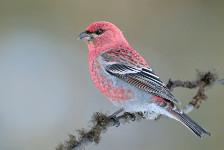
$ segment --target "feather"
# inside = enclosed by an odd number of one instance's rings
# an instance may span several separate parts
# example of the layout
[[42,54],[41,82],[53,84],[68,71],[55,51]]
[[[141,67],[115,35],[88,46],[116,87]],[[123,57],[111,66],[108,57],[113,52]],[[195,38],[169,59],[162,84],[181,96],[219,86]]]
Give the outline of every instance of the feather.
[[183,112],[182,111],[168,110],[167,111],[171,114],[178,120],[187,127],[194,133],[199,137],[201,138],[202,134],[206,134],[210,136],[211,136],[211,133],[210,133],[206,130],[203,128],[188,116]]
[[139,88],[152,94],[163,98],[172,101],[170,102],[181,103],[177,100],[176,100],[169,90],[156,74],[153,72],[151,68],[147,67],[138,68],[133,66],[130,66],[122,64],[117,63],[113,63],[113,64],[106,65],[105,70],[110,74],[117,77],[122,80],[134,86]]

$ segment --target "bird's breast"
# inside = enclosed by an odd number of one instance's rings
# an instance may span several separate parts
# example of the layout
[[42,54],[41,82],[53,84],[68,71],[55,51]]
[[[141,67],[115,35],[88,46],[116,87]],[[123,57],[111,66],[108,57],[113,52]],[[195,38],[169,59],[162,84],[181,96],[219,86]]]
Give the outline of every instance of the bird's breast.
[[134,98],[134,93],[129,89],[123,85],[119,83],[118,79],[117,79],[108,73],[106,71],[104,68],[102,63],[97,59],[96,59],[89,63],[89,66],[92,79],[94,83],[101,92],[115,102],[122,103],[122,101],[126,101],[131,100]]

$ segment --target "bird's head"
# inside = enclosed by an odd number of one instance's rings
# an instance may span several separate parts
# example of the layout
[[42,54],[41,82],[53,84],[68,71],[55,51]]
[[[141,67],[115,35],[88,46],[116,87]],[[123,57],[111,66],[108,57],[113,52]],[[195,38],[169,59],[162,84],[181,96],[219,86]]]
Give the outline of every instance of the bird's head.
[[99,48],[103,49],[111,47],[112,48],[116,45],[126,44],[127,42],[122,33],[115,25],[109,22],[101,21],[102,22],[97,22],[93,23],[87,27],[87,29],[78,36],[78,39],[81,40],[88,41],[88,43],[89,47],[94,48]]

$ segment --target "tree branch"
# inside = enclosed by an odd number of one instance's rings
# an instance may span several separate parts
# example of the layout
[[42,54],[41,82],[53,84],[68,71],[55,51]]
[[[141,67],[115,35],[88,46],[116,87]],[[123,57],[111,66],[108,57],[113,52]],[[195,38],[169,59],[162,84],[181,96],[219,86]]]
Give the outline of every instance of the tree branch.
[[[78,138],[77,138],[73,135],[69,135],[69,140],[63,143],[65,144],[61,144],[55,149],[58,150],[81,150],[86,148],[84,147],[93,142],[97,145],[99,143],[101,138],[101,134],[106,132],[108,128],[116,125],[116,121],[113,119],[109,119],[106,114],[98,112],[95,112],[92,117],[91,121],[92,125],[91,129],[88,131],[84,130],[86,129],[77,130],[78,134]],[[170,78],[167,84],[167,87],[172,91],[174,88],[179,87],[187,88],[191,89],[198,88],[198,90],[196,94],[189,103],[188,105],[183,108],[183,112],[187,113],[191,112],[194,108],[198,108],[201,106],[202,102],[206,100],[207,98],[205,91],[210,87],[215,84],[219,84],[224,85],[224,79],[219,79],[218,81],[218,76],[216,72],[203,72],[197,71],[197,79],[194,81],[186,81],[176,80],[172,81]],[[125,113],[117,117],[118,121],[124,124],[134,119],[132,114],[128,113]],[[138,120],[144,119],[142,113],[135,113],[137,121]],[[156,120],[160,118],[159,116]]]

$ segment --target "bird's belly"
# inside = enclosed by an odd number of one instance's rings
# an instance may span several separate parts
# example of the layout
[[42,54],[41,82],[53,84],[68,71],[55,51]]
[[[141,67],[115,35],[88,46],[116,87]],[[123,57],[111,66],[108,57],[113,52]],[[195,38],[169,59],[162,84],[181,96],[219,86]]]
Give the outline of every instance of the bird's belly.
[[98,89],[110,99],[115,106],[125,108],[127,112],[128,111],[140,112],[147,111],[152,108],[153,108],[152,101],[153,96],[149,94],[149,93],[131,85],[123,81],[116,77],[111,75],[105,71],[103,67],[97,66],[95,63],[94,68],[90,68],[91,75],[94,82]]

